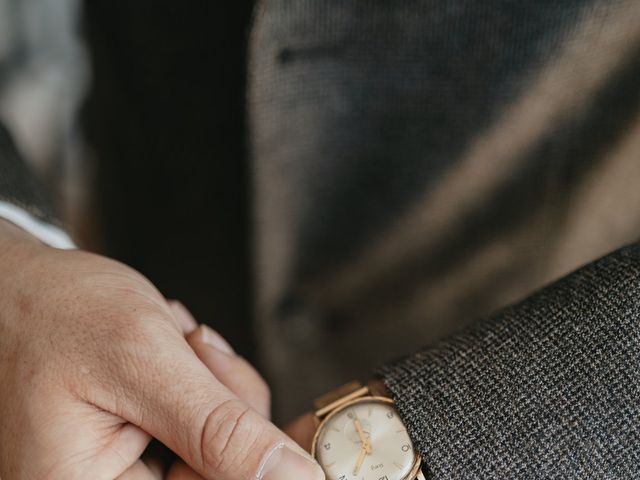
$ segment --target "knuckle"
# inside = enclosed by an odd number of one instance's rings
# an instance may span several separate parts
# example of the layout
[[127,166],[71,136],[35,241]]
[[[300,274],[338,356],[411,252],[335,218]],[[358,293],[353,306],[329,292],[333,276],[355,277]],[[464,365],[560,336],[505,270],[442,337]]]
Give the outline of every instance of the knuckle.
[[246,460],[246,452],[252,450],[252,446],[257,443],[260,437],[260,417],[256,412],[238,400],[231,399],[222,403],[213,409],[207,417],[202,428],[200,447],[200,453],[204,469],[222,474],[232,471],[236,471]]
[[142,352],[159,351],[165,338],[166,322],[162,314],[145,305],[139,305],[129,310],[115,308],[111,309],[105,322],[100,326],[94,329],[95,334],[100,337],[95,340],[103,344],[105,339],[109,339],[107,350],[111,352],[115,358],[108,359],[118,364],[126,363],[131,360],[130,355],[137,356]]

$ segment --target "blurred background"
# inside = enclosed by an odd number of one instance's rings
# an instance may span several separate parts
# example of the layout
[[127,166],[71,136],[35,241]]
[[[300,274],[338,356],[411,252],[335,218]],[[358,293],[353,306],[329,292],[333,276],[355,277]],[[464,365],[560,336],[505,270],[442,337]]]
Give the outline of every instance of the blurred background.
[[245,92],[247,40],[252,2],[247,0],[228,2],[192,1],[186,6],[177,1],[143,1],[129,2],[85,2],[84,27],[92,62],[93,78],[82,113],[81,124],[93,162],[91,208],[72,222],[79,229],[77,237],[92,247],[139,269],[168,297],[182,300],[201,323],[216,321],[216,327],[245,357],[253,358],[249,321],[251,310],[249,262],[248,168],[245,144]]
[[[119,259],[146,274],[167,297],[180,299],[202,323],[216,319],[216,328],[247,358],[255,357],[249,325],[251,307],[249,260],[248,170],[245,143],[245,92],[247,39],[252,8],[252,1],[212,2],[195,0],[184,6],[180,2],[148,0],[132,2],[49,0],[30,2],[2,0],[0,4],[0,50],[22,53],[20,73],[0,84],[0,109],[24,154],[45,181],[75,240],[85,247]],[[24,38],[25,45],[10,45],[10,38]],[[23,29],[22,35],[10,35],[14,29]]]
[[307,409],[312,399],[343,381],[370,376],[377,366],[432,343],[637,238],[640,231],[640,161],[640,88],[640,10],[634,1],[437,2],[406,0],[399,2],[271,0],[256,11],[252,2],[158,1],[0,0],[0,113],[24,155],[45,182],[74,238],[84,247],[123,261],[147,275],[166,297],[182,300],[200,322],[212,325],[267,376],[273,390],[277,417],[288,418]]

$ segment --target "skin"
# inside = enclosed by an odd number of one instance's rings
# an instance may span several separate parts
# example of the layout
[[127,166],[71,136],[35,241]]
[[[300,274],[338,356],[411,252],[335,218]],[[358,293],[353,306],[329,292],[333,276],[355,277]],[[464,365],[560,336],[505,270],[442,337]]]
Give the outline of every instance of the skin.
[[0,417],[0,479],[62,478],[69,479],[119,479],[130,480],[160,478],[153,467],[140,459],[152,438],[156,438],[182,458],[166,475],[170,479],[244,480],[255,477],[265,459],[278,445],[287,444],[294,451],[300,447],[268,421],[269,389],[254,369],[236,354],[220,351],[205,342],[204,326],[185,334],[190,326],[145,277],[128,267],[109,259],[81,251],[61,251],[44,246],[28,234],[0,220]]
[[284,430],[288,435],[307,451],[311,451],[312,443],[316,428],[314,421],[314,417],[312,413],[307,413],[288,425]]

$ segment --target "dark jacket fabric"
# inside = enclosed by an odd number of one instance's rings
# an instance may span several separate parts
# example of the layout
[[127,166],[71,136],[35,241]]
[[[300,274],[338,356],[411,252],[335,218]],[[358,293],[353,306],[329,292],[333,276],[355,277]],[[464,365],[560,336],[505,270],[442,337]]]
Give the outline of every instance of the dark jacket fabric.
[[367,375],[372,366],[433,343],[626,244],[637,242],[640,232],[640,117],[640,3],[633,1],[597,1],[589,0],[513,2],[403,0],[391,2],[311,0],[266,0],[259,4],[252,29],[249,103],[254,185],[256,266],[256,315],[263,346],[263,360],[276,388],[279,412],[301,411],[304,399],[287,393],[291,385],[318,396],[332,384]]
[[611,478],[628,479],[640,477],[640,265],[640,247],[636,245],[618,251],[581,269],[521,302],[413,356],[384,367],[381,372],[394,394],[419,450],[425,457],[427,478]]
[[[631,478],[638,476],[639,266],[637,248],[621,251],[557,282],[572,271],[638,239],[640,232],[640,54],[640,3],[632,1],[607,2],[586,0],[522,2],[448,1],[264,0],[256,12],[251,41],[249,109],[254,173],[257,313],[264,362],[279,399],[279,413],[303,409],[294,389],[318,395],[337,383],[367,375],[372,366],[415,350],[419,352],[380,370],[400,406],[432,478]],[[515,302],[517,306],[476,325],[477,320]],[[517,303],[545,285],[551,286],[522,303]]]
[[[640,476],[640,251],[634,244],[640,235],[640,83],[640,4],[632,0],[586,0],[519,2],[456,1],[264,0],[256,6],[250,44],[248,107],[253,178],[256,320],[262,365],[275,392],[277,416],[287,418],[308,409],[312,398],[351,378],[366,378],[376,367],[392,391],[431,478],[634,478]],[[0,135],[0,198],[24,206],[43,218],[52,218],[5,132]]]

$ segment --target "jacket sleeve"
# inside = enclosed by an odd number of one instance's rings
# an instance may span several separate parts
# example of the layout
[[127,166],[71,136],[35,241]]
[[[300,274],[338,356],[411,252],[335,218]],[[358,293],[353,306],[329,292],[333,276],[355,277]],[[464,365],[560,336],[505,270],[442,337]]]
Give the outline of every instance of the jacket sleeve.
[[55,214],[51,203],[44,192],[44,190],[27,164],[23,161],[18,152],[9,132],[0,121],[0,202],[5,202],[25,210],[38,220],[51,224],[60,224],[59,219]]
[[428,478],[563,478],[640,478],[640,245],[634,245],[618,251],[585,267],[521,302],[436,345],[382,368],[380,373],[397,401],[398,407],[423,458]]

